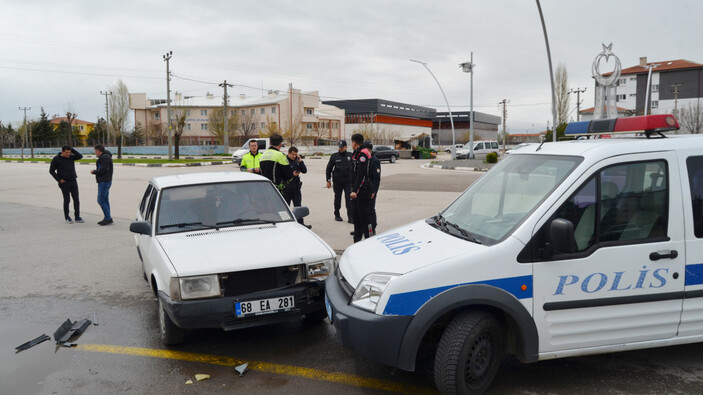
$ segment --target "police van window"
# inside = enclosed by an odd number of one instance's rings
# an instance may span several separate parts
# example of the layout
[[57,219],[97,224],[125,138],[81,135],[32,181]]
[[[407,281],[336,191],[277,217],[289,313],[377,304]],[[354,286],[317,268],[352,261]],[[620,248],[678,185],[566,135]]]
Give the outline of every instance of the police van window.
[[597,177],[594,177],[578,190],[561,208],[556,214],[556,218],[561,218],[569,220],[574,226],[574,233],[577,249],[577,251],[583,251],[594,244],[596,236],[596,223],[595,219],[598,211],[598,200],[596,196]]
[[694,157],[689,157],[686,162],[687,166],[692,203],[693,213],[694,233],[696,238],[703,238],[703,156],[698,156]]

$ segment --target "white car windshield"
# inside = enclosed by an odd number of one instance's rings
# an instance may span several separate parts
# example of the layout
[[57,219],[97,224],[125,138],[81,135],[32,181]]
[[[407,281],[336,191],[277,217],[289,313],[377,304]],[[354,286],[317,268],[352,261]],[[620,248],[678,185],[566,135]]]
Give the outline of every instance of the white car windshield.
[[517,155],[506,158],[476,182],[440,214],[432,219],[433,223],[442,230],[462,238],[483,244],[493,244],[503,239],[536,208],[541,201],[545,199],[583,159],[580,157],[541,155]]
[[162,234],[205,229],[289,221],[293,219],[289,210],[278,191],[268,182],[252,181],[254,182],[234,182],[210,184],[190,185],[166,188],[161,193],[157,214],[156,234]]

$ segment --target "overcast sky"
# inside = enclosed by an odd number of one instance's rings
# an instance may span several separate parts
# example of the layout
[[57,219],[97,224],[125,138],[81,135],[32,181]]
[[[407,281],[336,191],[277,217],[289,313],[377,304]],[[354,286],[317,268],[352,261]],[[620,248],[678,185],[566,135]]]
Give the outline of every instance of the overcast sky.
[[[507,125],[511,133],[543,130],[551,119],[549,74],[545,45],[536,3],[532,0],[376,1],[156,1],[0,0],[0,121],[18,126],[24,114],[17,107],[31,107],[27,117],[38,118],[42,106],[48,114],[64,114],[69,107],[87,122],[104,115],[104,96],[99,95],[121,78],[132,92],[146,92],[150,98],[166,98],[164,52],[173,51],[171,89],[188,95],[223,94],[216,83],[224,81],[247,86],[231,88],[230,95],[261,95],[261,88],[285,90],[290,83],[304,91],[318,90],[323,99],[380,98],[446,110],[443,98],[432,77],[421,65],[408,61],[412,58],[426,61],[443,86],[453,111],[469,110],[469,76],[457,67],[474,51],[474,110],[500,115],[498,101],[509,98]],[[558,63],[566,64],[571,88],[586,87],[582,108],[593,106],[592,61],[601,50],[601,43],[613,43],[613,52],[620,58],[623,68],[638,64],[640,55],[654,61],[685,59],[703,64],[702,35],[703,0],[644,1],[640,0],[541,0],[555,69]]]

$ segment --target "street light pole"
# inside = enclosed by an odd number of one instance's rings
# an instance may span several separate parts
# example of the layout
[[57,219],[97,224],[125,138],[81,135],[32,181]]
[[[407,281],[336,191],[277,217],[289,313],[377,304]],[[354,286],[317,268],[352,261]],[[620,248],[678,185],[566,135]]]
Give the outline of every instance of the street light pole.
[[167,124],[168,130],[168,158],[170,162],[172,159],[172,133],[171,118],[170,95],[170,70],[169,68],[170,64],[169,62],[172,56],[172,51],[170,51],[164,55],[163,54],[163,59],[166,63],[167,85],[167,116],[168,120]]
[[473,149],[474,125],[473,95],[473,68],[476,66],[473,62],[473,52],[471,52],[470,61],[471,62],[459,64],[461,68],[462,66],[462,71],[470,73],[470,129],[469,152],[469,159],[474,159],[475,158]]
[[[452,160],[456,159],[456,149],[455,145],[456,145],[454,124],[453,121],[453,117],[449,103],[445,94],[439,82],[435,76],[427,65],[427,63],[417,60],[410,59],[411,62],[419,63],[419,64],[423,65],[426,69],[431,75],[437,84],[443,96],[448,109],[451,124],[452,132],[452,137],[451,158]],[[430,140],[431,138],[431,132],[430,134]]]
[[552,119],[554,127],[553,138],[554,143],[557,141],[556,122],[556,97],[554,85],[554,81],[552,63],[549,43],[545,24],[540,2],[539,0],[536,0],[537,5],[542,25],[545,41],[547,52],[549,68],[551,89],[552,97]]

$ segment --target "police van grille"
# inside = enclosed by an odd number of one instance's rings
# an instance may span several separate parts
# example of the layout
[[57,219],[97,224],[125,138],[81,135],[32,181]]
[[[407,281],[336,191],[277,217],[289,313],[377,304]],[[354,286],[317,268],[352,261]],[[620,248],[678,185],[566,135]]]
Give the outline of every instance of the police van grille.
[[293,265],[288,266],[260,269],[242,271],[226,273],[222,279],[222,285],[224,289],[224,296],[231,297],[292,286],[301,283],[305,272],[305,265]]
[[195,237],[213,234],[235,232],[252,230],[265,229],[271,229],[276,228],[275,224],[270,224],[272,225],[268,225],[252,228],[254,227],[244,227],[246,228],[238,227],[234,227],[226,228],[219,230],[214,229],[190,234],[186,235],[186,237]]

